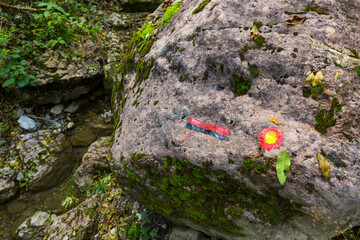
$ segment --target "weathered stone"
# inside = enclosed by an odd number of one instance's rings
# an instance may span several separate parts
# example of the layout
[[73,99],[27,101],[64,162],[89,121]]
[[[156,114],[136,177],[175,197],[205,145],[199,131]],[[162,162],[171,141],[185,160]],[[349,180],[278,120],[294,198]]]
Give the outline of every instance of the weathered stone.
[[90,181],[90,177],[95,175],[99,172],[110,171],[108,164],[106,162],[108,161],[110,153],[110,137],[102,137],[90,145],[90,146],[86,154],[83,156],[81,164],[75,172],[74,175],[74,180],[77,185],[81,186],[85,186],[88,181]]
[[91,131],[87,130],[78,130],[80,131],[76,131],[74,135],[71,138],[72,146],[86,146],[90,145],[94,140],[95,142],[96,137]]
[[201,233],[195,230],[188,228],[177,227],[173,227],[171,231],[171,233],[169,237],[169,240],[199,240],[201,235]]
[[26,182],[30,190],[38,191],[41,190],[43,191],[55,185],[67,177],[70,172],[72,167],[75,163],[71,158],[71,148],[70,141],[65,138],[67,137],[63,134],[56,135],[53,131],[42,130],[35,133],[22,135],[20,139],[21,145],[20,143],[17,147],[23,168],[22,177],[17,180]]
[[19,125],[20,123],[20,127],[28,131],[35,131],[36,129],[36,124],[35,120],[24,115],[22,115],[18,120]]
[[73,239],[75,233],[76,239],[91,239],[94,234],[96,230],[97,223],[98,217],[98,213],[96,210],[98,206],[97,202],[94,197],[88,199],[70,211],[53,219],[49,226],[46,226],[45,233],[48,237],[45,239],[52,240],[56,240]]
[[99,136],[106,136],[111,135],[113,128],[113,124],[95,124],[90,127],[90,130],[95,134]]
[[25,220],[19,227],[16,232],[16,238],[19,239],[24,240],[33,239],[33,238],[38,231],[39,227],[40,227],[44,226],[47,221],[52,217],[53,219],[56,215],[51,216],[51,215],[45,212],[38,211],[31,217]]
[[61,104],[57,104],[59,105],[55,105],[52,109],[51,107],[50,112],[54,114],[55,115],[60,115],[62,112],[64,108],[65,107]]
[[16,194],[18,187],[13,180],[12,181],[9,177],[1,175],[0,178],[0,203],[6,202],[7,201],[13,197]]
[[[360,42],[359,22],[360,11],[355,2],[331,1],[318,3],[316,7],[324,10],[325,14],[319,14],[314,11],[304,12],[308,19],[301,25],[287,25],[285,21],[294,15],[288,12],[301,12],[313,2],[254,1],[212,0],[206,5],[200,0],[182,2],[182,8],[168,22],[166,28],[153,24],[153,33],[149,27],[135,36],[125,57],[125,65],[119,68],[114,90],[116,130],[112,147],[112,154],[124,188],[137,200],[149,208],[160,213],[176,223],[184,224],[202,232],[225,239],[326,239],[360,223],[360,172],[359,161],[360,117],[358,113],[360,98],[360,81],[355,69],[360,66],[358,53]],[[268,120],[275,116],[280,123],[277,127],[284,133],[284,141],[279,148],[269,151],[261,150],[258,135],[265,127],[276,126]],[[211,136],[189,130],[185,126],[191,117],[230,129],[230,133],[223,142]],[[291,168],[284,185],[279,184],[276,173],[276,159],[282,151],[287,151],[291,159]],[[324,90],[302,85],[310,72],[321,70],[324,74]],[[329,182],[322,175],[316,157],[319,152],[327,154],[331,169]],[[255,24],[260,34],[251,40],[251,30]],[[162,21],[162,12],[160,7],[153,16],[159,15],[157,24]],[[140,36],[151,31],[147,41]],[[340,71],[339,78],[334,82],[335,71]]]

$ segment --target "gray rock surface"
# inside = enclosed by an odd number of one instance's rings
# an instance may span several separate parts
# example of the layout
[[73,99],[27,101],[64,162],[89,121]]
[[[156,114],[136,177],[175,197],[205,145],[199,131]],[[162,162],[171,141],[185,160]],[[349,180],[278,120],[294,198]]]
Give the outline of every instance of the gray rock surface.
[[110,170],[108,165],[106,162],[108,161],[110,154],[110,137],[102,137],[90,145],[90,146],[87,152],[83,157],[80,165],[77,169],[74,174],[74,180],[77,185],[84,187],[90,181],[90,177],[95,175],[99,172],[108,171]]
[[[224,239],[325,239],[360,223],[360,171],[359,160],[360,118],[359,114],[360,92],[360,80],[355,68],[360,67],[358,52],[360,44],[359,20],[360,16],[359,1],[346,2],[342,1],[320,2],[315,6],[312,1],[251,1],[213,0],[196,14],[192,14],[203,0],[184,0],[181,9],[166,27],[155,29],[156,39],[148,54],[142,57],[135,45],[127,54],[123,70],[118,73],[115,96],[117,126],[112,151],[123,186],[135,199],[173,221]],[[187,129],[186,124],[191,117],[231,129],[225,141]],[[271,126],[280,129],[284,135],[284,141],[279,148],[269,151],[260,149],[258,135],[263,129]],[[291,159],[291,168],[284,185],[279,184],[275,167],[277,157],[283,151],[287,151]],[[321,70],[324,75],[324,92],[303,84],[310,72]],[[318,153],[323,153],[331,166],[330,179],[326,181],[320,170],[316,157]],[[297,25],[289,25],[284,22],[295,14],[308,17],[304,23]],[[149,64],[151,58],[155,62],[147,80],[141,70],[143,63]],[[259,35],[251,40],[251,29],[258,24]],[[307,6],[322,9],[324,14],[304,10]],[[275,116],[281,124],[277,126],[268,120]],[[160,7],[154,15],[159,14],[158,23],[162,19]],[[336,71],[340,73],[338,79],[334,81]],[[336,108],[336,99],[343,107]],[[332,114],[336,123],[331,122]],[[131,60],[134,53],[134,65]]]
[[2,172],[0,176],[0,203],[6,202],[7,201],[12,198],[16,194],[18,187],[13,180],[12,180]]
[[28,131],[36,131],[36,124],[35,120],[24,115],[23,115],[18,119],[18,123],[20,124],[20,127]]
[[171,231],[171,233],[169,237],[169,240],[200,240],[201,233],[195,230],[189,228],[177,227],[173,227]]
[[51,223],[45,228],[45,233],[48,237],[45,239],[51,240],[55,240],[74,239],[74,231],[76,234],[76,239],[91,239],[94,234],[96,230],[97,223],[98,217],[98,212],[96,211],[98,204],[95,199],[96,195],[91,198],[87,199],[82,203],[73,209],[69,211],[62,215],[60,215],[53,219]]
[[39,227],[40,227],[44,226],[47,221],[56,216],[54,215],[52,216],[46,212],[38,211],[31,217],[25,220],[19,227],[16,232],[16,235],[17,239],[25,240],[32,239],[35,235],[39,229]]
[[62,112],[64,108],[65,107],[61,104],[59,104],[55,105],[52,109],[51,107],[50,112],[54,114],[55,115],[60,115]]
[[25,134],[20,137],[20,144],[15,148],[19,153],[20,160],[22,168],[22,172],[18,175],[19,181],[26,178],[26,183],[30,190],[39,191],[39,190],[43,191],[55,185],[67,177],[72,167],[76,163],[71,160],[71,144],[64,134],[54,134],[54,132],[46,130],[41,130],[37,132],[29,134]]

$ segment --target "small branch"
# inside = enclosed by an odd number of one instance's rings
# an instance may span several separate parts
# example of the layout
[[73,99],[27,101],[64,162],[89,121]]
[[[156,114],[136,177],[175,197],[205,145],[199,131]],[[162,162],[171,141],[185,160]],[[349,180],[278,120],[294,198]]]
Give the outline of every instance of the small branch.
[[37,12],[37,9],[25,7],[19,6],[21,5],[16,6],[10,5],[0,2],[0,7],[11,9],[21,12],[31,11],[33,12]]

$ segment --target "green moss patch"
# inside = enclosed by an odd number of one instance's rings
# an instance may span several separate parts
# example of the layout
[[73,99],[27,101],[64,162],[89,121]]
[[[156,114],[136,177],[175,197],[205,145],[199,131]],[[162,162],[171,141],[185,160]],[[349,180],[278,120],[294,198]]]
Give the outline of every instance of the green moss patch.
[[313,6],[307,5],[309,6],[306,6],[304,10],[307,11],[313,11],[318,13],[319,14],[325,14],[325,12],[321,9]]
[[257,71],[258,68],[254,65],[252,65],[248,64],[249,71],[250,71],[253,76],[253,77],[257,77],[259,74],[258,69]]
[[230,79],[230,83],[231,89],[235,95],[235,96],[239,96],[244,95],[248,92],[251,86],[251,82],[248,78],[244,77],[240,77],[240,76],[235,75]]
[[316,122],[314,126],[314,127],[318,132],[322,134],[326,134],[327,133],[327,129],[333,126],[335,126],[336,122],[336,121],[334,118],[334,113],[333,109],[327,112],[323,109],[319,111],[315,118]]
[[180,10],[182,5],[182,1],[180,0],[176,0],[172,5],[168,7],[163,16],[163,17],[162,21],[160,25],[162,26],[166,26],[170,21],[175,14]]
[[[250,212],[255,216],[263,221],[273,224],[289,221],[293,215],[301,214],[295,209],[299,207],[289,202],[289,200],[283,199],[273,190],[264,190],[262,194],[250,188],[244,183],[233,179],[225,172],[221,170],[213,170],[211,161],[204,163],[202,167],[193,165],[186,159],[181,160],[167,156],[162,161],[162,166],[150,165],[136,157],[131,161],[134,166],[135,162],[137,167],[131,171],[129,166],[125,169],[129,178],[122,182],[126,185],[136,189],[137,196],[145,206],[157,212],[175,218],[185,219],[205,228],[211,227],[216,229],[217,231],[236,236],[243,236],[241,227],[237,226],[234,221],[242,216],[244,211]],[[142,181],[146,181],[155,187],[150,189],[145,189]],[[139,168],[142,176],[139,183],[136,173],[137,168]],[[260,174],[263,170],[261,163],[257,170]]]
[[197,14],[202,11],[211,0],[203,0],[202,4],[201,2],[200,4],[197,8],[196,7],[192,13],[193,15]]

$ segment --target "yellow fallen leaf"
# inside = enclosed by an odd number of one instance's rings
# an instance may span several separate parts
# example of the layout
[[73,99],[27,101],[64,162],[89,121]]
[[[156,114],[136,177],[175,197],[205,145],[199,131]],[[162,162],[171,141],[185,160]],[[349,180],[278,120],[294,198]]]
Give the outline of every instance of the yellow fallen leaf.
[[277,125],[281,123],[277,121],[276,117],[272,117],[268,119],[270,120],[270,121]]
[[313,87],[315,87],[319,85],[324,78],[323,75],[322,71],[321,70],[319,71],[315,74],[314,80],[312,82]]
[[315,76],[313,72],[311,72],[308,76],[303,84],[305,85],[313,81]]
[[254,39],[259,33],[258,28],[254,25],[251,30],[251,35],[252,33],[251,38],[252,39]]
[[42,144],[44,145],[48,145],[47,141],[46,140],[42,140]]
[[339,71],[337,71],[334,78],[334,81],[336,81],[339,75]]
[[318,153],[317,157],[321,171],[326,180],[330,179],[329,178],[330,169],[330,165],[327,161],[324,156],[319,153]]
[[287,19],[285,22],[290,25],[297,25],[303,23],[307,18],[306,16],[302,17],[301,17],[297,15],[296,15],[291,18],[293,19]]

